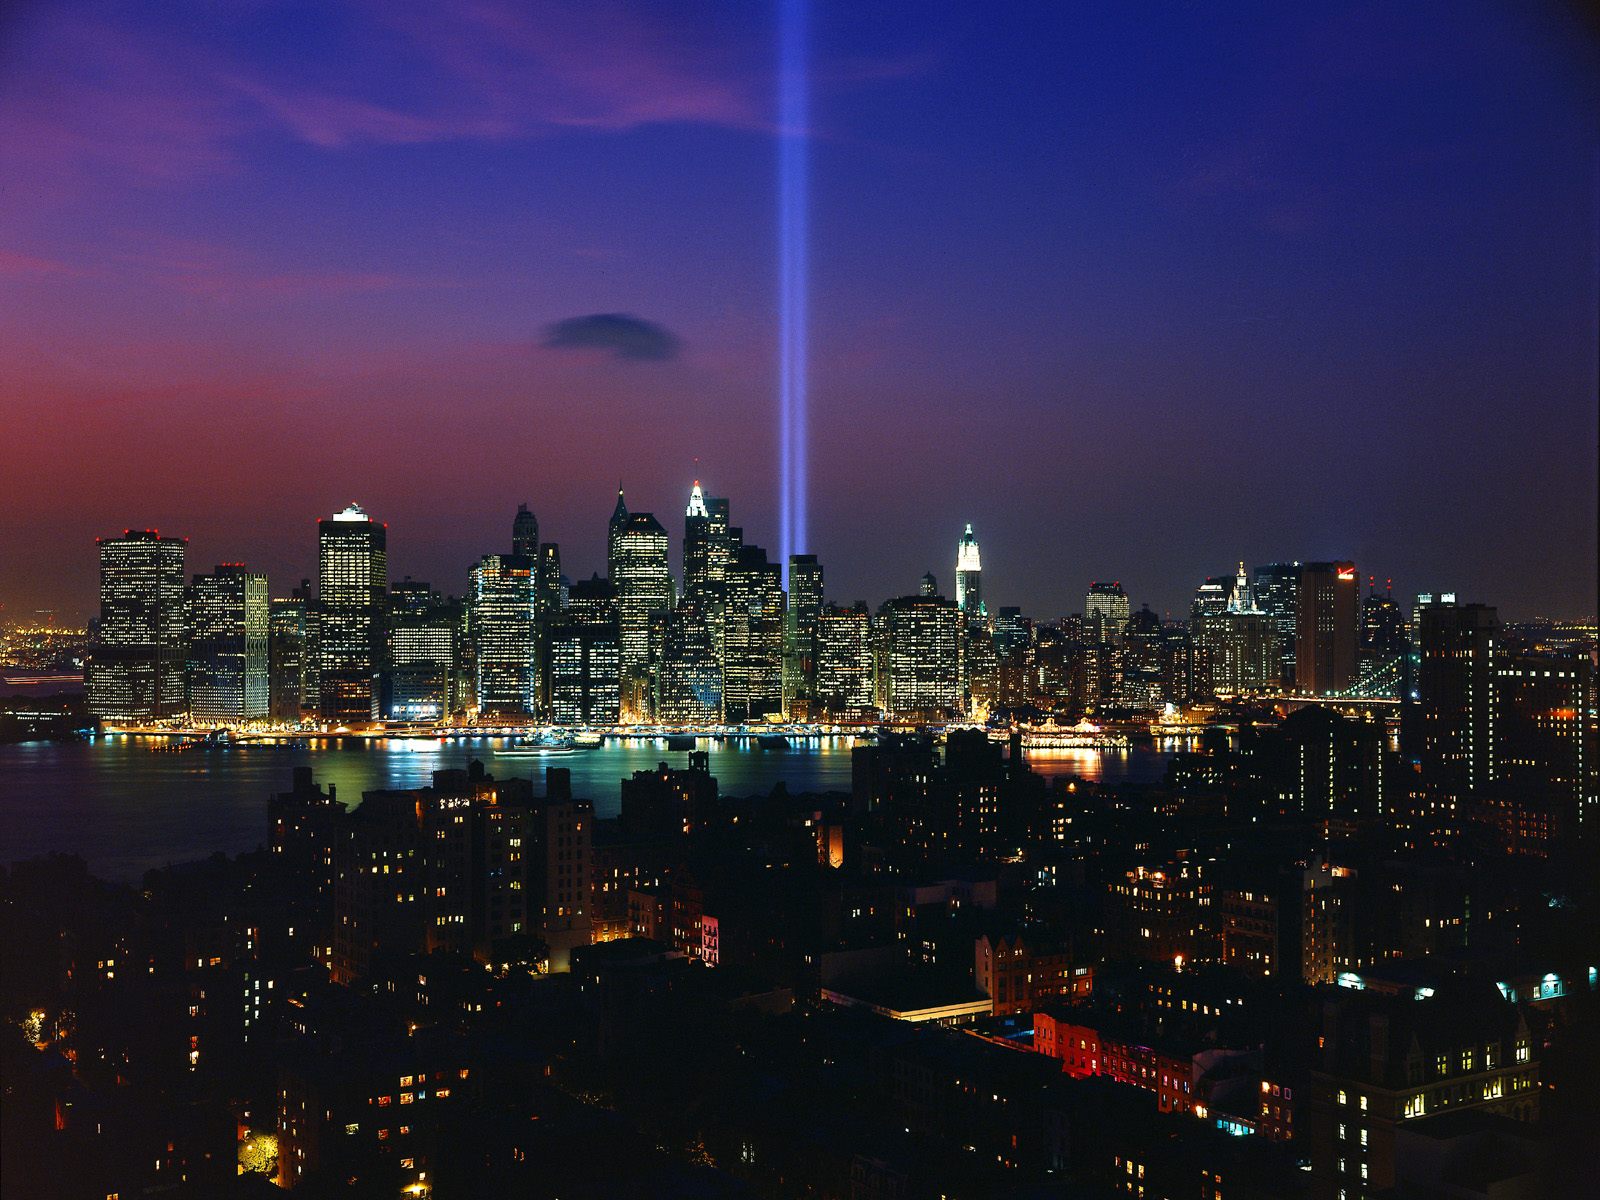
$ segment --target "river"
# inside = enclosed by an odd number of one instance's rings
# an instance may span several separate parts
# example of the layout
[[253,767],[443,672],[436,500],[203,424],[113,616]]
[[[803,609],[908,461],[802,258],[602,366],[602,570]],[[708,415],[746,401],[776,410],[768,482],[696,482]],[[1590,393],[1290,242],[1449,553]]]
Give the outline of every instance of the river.
[[[663,761],[685,765],[687,752],[669,752],[661,739],[612,740],[595,749],[537,756],[498,739],[446,743],[400,739],[348,740],[161,753],[156,739],[119,736],[84,742],[0,745],[0,862],[7,863],[54,852],[81,854],[95,874],[116,881],[137,881],[148,868],[200,858],[218,850],[233,854],[255,848],[266,840],[268,796],[289,787],[294,766],[311,766],[319,783],[337,785],[340,801],[353,806],[366,789],[424,787],[435,770],[463,766],[475,756],[497,777],[540,777],[546,764],[571,770],[574,794],[589,798],[601,818],[617,814],[622,778]],[[842,737],[773,750],[740,743],[702,742],[724,795],[765,795],[780,781],[792,792],[849,791],[853,738]],[[1030,766],[1044,774],[1151,783],[1161,777],[1170,754],[1147,743],[1122,751],[1040,751],[1029,754]]]

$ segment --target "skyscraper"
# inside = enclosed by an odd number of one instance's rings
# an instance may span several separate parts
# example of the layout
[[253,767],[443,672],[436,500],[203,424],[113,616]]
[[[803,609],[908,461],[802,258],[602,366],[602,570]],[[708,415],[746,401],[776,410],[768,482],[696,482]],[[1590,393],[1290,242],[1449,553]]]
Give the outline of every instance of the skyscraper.
[[873,652],[870,615],[864,602],[848,608],[827,605],[818,614],[815,695],[819,713],[834,720],[863,720],[873,713]]
[[904,720],[941,720],[961,712],[963,700],[960,673],[962,615],[954,602],[941,597],[914,596],[888,600],[884,605],[885,707],[891,717]]
[[476,700],[480,713],[521,719],[535,713],[537,705],[537,677],[533,575],[533,559],[518,555],[485,555],[472,570],[469,597],[470,622],[476,655]]
[[961,610],[977,614],[986,612],[982,596],[980,551],[971,523],[968,523],[958,545],[956,568],[956,601]]
[[101,612],[97,639],[91,649],[87,675],[88,704],[92,715],[108,721],[159,721],[181,717],[185,704],[184,667],[185,618],[184,575],[185,540],[160,536],[158,532],[126,530],[122,537],[99,539]]
[[1323,696],[1347,691],[1357,682],[1358,577],[1353,563],[1343,562],[1302,564],[1297,593],[1296,646],[1296,689],[1300,694]]
[[[1280,676],[1275,621],[1256,607],[1242,561],[1235,577],[1224,586],[1217,578],[1209,579],[1197,595],[1191,621],[1192,645],[1202,673],[1202,685],[1215,695],[1232,696],[1255,693],[1278,685]],[[1220,611],[1212,603],[1212,595],[1227,595]]]
[[610,581],[596,576],[571,586],[567,605],[552,617],[549,624],[551,720],[561,726],[609,726],[617,724],[620,714],[620,631],[616,590]]
[[1358,641],[1358,678],[1363,694],[1371,698],[1399,699],[1410,647],[1403,613],[1389,591],[1379,594],[1374,586],[1362,603]]
[[1495,664],[1498,623],[1496,609],[1482,605],[1437,602],[1422,606],[1417,614],[1420,657],[1415,751],[1421,766],[1422,811],[1416,814],[1430,833],[1447,837],[1459,830],[1466,804],[1495,778],[1495,729],[1496,709]]
[[791,720],[807,720],[815,695],[817,621],[823,602],[823,571],[814,554],[797,554],[790,557],[788,574],[789,592],[784,627],[783,663],[783,712]]
[[1268,564],[1257,567],[1254,574],[1253,598],[1257,607],[1274,621],[1279,657],[1279,676],[1282,688],[1291,691],[1295,689],[1296,680],[1295,665],[1299,578],[1302,564],[1298,562]]
[[520,505],[513,521],[512,536],[512,553],[532,561],[537,557],[539,544],[538,533],[538,521],[525,503]]
[[464,706],[465,697],[457,694],[458,661],[460,652],[461,604],[444,598],[425,583],[408,578],[391,588],[384,712],[391,720],[437,720]]
[[269,605],[269,713],[274,722],[295,723],[301,719],[303,707],[311,705],[306,675],[309,661],[308,611],[311,581],[305,580],[286,597],[274,598]]
[[1085,602],[1084,616],[1088,641],[1099,643],[1120,641],[1131,612],[1129,601],[1118,580],[1106,584],[1095,580],[1090,586]]
[[696,479],[686,509],[683,554],[683,578],[685,595],[724,582],[731,553],[729,534],[729,507],[726,498],[706,497]]
[[660,629],[673,601],[668,535],[651,513],[628,513],[619,490],[618,506],[609,526],[609,576],[616,589],[621,633],[622,713],[623,722],[642,722],[652,719],[655,672],[659,659],[659,644],[652,646],[651,626]]
[[209,724],[233,724],[267,719],[270,707],[269,643],[270,631],[270,601],[266,575],[247,571],[243,564],[219,564],[211,574],[194,576],[187,593],[189,634],[187,659],[188,705],[193,722]]
[[768,562],[766,552],[759,546],[742,546],[728,568],[724,615],[723,656],[724,720],[733,724],[758,721],[781,714],[783,706],[783,641],[785,601],[779,564]]
[[561,565],[560,546],[555,543],[541,543],[539,547],[534,579],[535,598],[536,642],[535,653],[538,675],[538,708],[541,713],[548,713],[550,704],[549,645],[549,626],[552,619],[566,603],[565,582]]
[[1486,812],[1504,833],[1509,848],[1547,856],[1557,843],[1588,833],[1600,814],[1600,780],[1597,776],[1593,665],[1586,656],[1502,655],[1497,659],[1494,742],[1495,780]]
[[357,723],[377,720],[380,714],[379,676],[384,644],[384,605],[387,588],[386,527],[374,521],[354,503],[337,515],[319,521],[319,563],[317,620],[320,716],[334,723]]
[[722,668],[715,648],[709,610],[718,602],[708,587],[701,587],[683,597],[665,620],[662,658],[659,676],[658,712],[660,720],[671,724],[712,725],[722,718]]

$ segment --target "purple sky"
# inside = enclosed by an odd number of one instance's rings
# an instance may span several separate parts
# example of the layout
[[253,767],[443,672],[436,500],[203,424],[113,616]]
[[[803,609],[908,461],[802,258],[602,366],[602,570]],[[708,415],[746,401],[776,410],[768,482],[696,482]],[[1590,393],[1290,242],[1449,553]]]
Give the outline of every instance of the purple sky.
[[[1159,21],[1126,5],[815,4],[812,83],[812,541],[837,601],[904,593],[930,567],[948,583],[963,522],[977,526],[991,600],[1049,618],[1079,609],[1089,579],[1120,577],[1135,602],[1182,611],[1195,584],[1238,560],[1348,557],[1406,593],[1449,587],[1517,616],[1595,611],[1597,227],[1600,209],[1595,44],[1565,7],[1457,1],[1398,5],[1184,4]],[[576,577],[600,566],[616,480],[677,535],[691,480],[728,497],[748,539],[776,549],[776,38],[770,6],[468,3],[65,3],[7,5],[0,27],[0,616],[93,611],[96,535],[149,525],[191,537],[191,570],[241,558],[270,572],[277,592],[315,569],[315,520],[355,498],[390,526],[391,569],[459,593],[477,555],[507,546],[512,513],[527,500]],[[552,324],[596,314],[632,314],[665,332],[607,348],[616,330],[550,339]]]

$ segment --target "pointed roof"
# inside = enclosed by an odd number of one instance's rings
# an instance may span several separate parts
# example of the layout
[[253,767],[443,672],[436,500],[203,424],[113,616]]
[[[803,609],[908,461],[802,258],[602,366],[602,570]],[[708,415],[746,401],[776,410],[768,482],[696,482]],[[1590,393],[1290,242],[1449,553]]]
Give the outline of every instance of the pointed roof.
[[709,517],[700,481],[695,479],[686,512],[687,517]]
[[628,516],[628,511],[625,504],[622,486],[619,481],[617,500],[610,522],[614,526],[620,525],[626,521]]

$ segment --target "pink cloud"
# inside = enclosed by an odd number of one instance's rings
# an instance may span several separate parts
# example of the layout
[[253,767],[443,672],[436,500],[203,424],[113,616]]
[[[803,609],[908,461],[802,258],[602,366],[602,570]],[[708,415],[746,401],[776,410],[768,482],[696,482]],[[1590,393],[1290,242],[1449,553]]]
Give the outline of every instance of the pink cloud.
[[78,278],[91,274],[87,270],[53,259],[0,249],[0,276],[18,277],[36,279],[53,278]]

